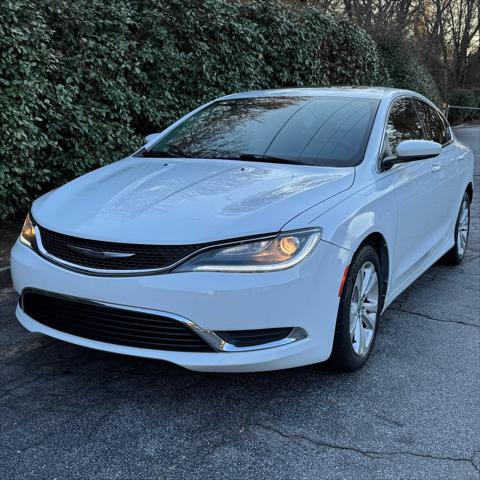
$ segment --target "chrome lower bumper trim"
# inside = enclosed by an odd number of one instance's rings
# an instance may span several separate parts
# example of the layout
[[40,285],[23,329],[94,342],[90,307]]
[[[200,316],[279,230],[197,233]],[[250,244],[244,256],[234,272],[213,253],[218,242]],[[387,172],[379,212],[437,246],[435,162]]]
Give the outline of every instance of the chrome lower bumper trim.
[[129,306],[107,302],[94,300],[51,292],[33,288],[28,288],[23,291],[19,301],[20,308],[24,311],[22,302],[23,294],[29,291],[73,301],[95,305],[99,305],[129,311],[146,313],[170,318],[183,324],[193,331],[217,352],[242,352],[255,351],[273,348],[290,344],[296,341],[307,338],[307,333],[303,328],[299,327],[293,328],[289,335],[283,339],[276,341],[253,346],[239,347],[225,341],[214,332],[209,330],[204,329],[195,323],[179,315],[169,312],[138,307]]

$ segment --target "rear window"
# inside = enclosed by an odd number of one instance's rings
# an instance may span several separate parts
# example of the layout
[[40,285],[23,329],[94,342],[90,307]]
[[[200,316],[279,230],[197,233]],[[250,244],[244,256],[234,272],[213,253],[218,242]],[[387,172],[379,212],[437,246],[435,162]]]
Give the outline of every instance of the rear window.
[[242,155],[264,155],[319,166],[351,166],[359,164],[362,160],[375,116],[379,101],[373,99],[330,97],[295,97],[265,97],[218,101],[203,109],[183,122],[161,139],[149,150],[149,154],[168,152],[188,157],[237,159]]

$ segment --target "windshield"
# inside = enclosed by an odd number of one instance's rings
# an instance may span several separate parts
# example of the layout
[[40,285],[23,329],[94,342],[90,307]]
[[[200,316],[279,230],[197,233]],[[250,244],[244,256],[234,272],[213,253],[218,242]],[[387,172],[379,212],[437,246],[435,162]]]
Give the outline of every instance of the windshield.
[[353,166],[359,164],[362,160],[379,101],[374,99],[330,97],[311,97],[294,96],[290,97],[259,97],[217,101],[188,118],[153,145],[144,155],[152,156],[179,156],[183,157],[280,161],[321,166]]

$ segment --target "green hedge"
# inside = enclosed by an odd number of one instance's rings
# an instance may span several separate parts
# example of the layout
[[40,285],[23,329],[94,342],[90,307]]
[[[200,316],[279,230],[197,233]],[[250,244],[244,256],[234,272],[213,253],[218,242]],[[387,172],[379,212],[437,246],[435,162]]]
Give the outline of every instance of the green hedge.
[[[24,212],[32,200],[43,192],[94,168],[120,158],[140,145],[144,135],[161,129],[199,104],[223,94],[249,89],[340,84],[378,84],[391,79],[397,73],[384,64],[374,41],[365,31],[344,20],[324,15],[313,8],[290,9],[277,1],[203,0],[4,0],[0,12],[0,113],[2,132],[0,139],[0,220]],[[409,78],[402,80],[407,86]]]

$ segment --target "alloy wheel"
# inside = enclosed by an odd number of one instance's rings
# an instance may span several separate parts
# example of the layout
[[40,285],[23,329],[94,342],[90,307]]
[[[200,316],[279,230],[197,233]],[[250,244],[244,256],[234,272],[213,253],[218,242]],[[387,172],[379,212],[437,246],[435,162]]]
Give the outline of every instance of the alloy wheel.
[[372,262],[366,262],[358,271],[353,289],[350,308],[350,337],[353,349],[357,355],[362,356],[367,354],[374,338],[377,315],[379,295],[379,288],[378,275]]
[[464,199],[460,210],[457,231],[457,244],[458,254],[460,257],[464,255],[466,248],[468,238],[469,228],[469,204],[467,199]]

